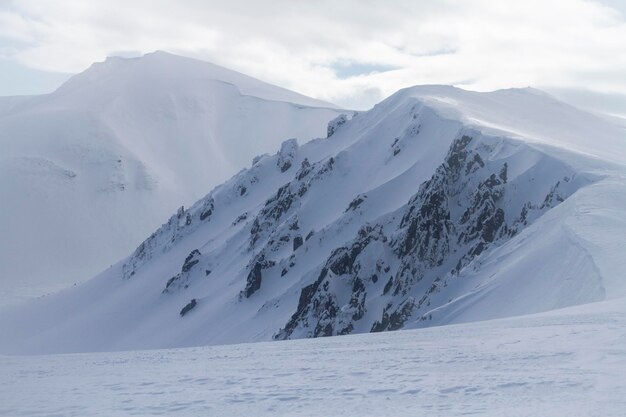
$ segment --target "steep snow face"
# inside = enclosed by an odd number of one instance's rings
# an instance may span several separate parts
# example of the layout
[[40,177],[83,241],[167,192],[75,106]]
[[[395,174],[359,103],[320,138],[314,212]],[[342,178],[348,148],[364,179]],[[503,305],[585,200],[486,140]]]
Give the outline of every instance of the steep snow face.
[[193,203],[210,189],[249,164],[253,157],[275,149],[285,138],[294,137],[303,143],[313,138],[326,136],[327,122],[341,114],[330,105],[211,64],[164,53],[153,53],[137,59],[109,58],[74,77],[52,94],[34,97],[7,98],[0,101],[0,199],[2,206],[0,221],[0,304],[58,289],[96,274],[126,255],[179,205]]
[[[569,124],[560,137],[557,126],[564,120],[574,120],[592,130],[613,132],[606,122],[564,105],[554,116],[556,127],[547,125],[555,100],[534,91],[475,93],[441,87],[419,87],[397,93],[368,112],[336,118],[329,124],[326,137],[299,146],[294,140],[285,141],[275,155],[255,158],[253,165],[225,182],[189,208],[181,208],[127,258],[90,281],[20,308],[5,311],[0,320],[0,331],[9,336],[0,341],[2,352],[30,353],[167,347],[309,337],[392,330],[532,313],[626,295],[623,279],[626,224],[626,148],[616,145],[608,160],[579,148],[567,150]],[[538,136],[521,137],[508,113],[530,102],[539,122],[534,126]],[[492,117],[483,124],[467,122],[477,107]],[[607,145],[599,135],[599,148],[622,140],[611,135]],[[571,140],[583,143],[583,136]]]

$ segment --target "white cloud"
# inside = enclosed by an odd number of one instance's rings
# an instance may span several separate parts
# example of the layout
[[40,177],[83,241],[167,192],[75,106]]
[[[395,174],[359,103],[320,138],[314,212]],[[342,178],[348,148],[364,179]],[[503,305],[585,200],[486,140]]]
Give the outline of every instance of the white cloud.
[[[47,71],[76,72],[116,51],[148,52],[159,49],[208,60],[306,94],[347,106],[364,108],[400,88],[416,84],[435,83],[460,85],[466,88],[483,90],[528,85],[557,88],[584,88],[603,93],[626,93],[626,24],[622,14],[602,3],[586,0],[532,0],[360,1],[242,1],[108,0],[96,1],[68,0],[18,0],[0,14],[0,38],[10,45],[10,57],[25,65]],[[335,72],[338,63],[365,68],[387,67],[389,71],[344,77]]]

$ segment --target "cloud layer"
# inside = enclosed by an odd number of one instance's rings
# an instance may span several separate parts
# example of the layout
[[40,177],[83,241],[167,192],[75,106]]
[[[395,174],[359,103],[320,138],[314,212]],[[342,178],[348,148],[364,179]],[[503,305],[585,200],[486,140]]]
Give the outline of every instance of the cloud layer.
[[490,0],[398,1],[286,1],[269,0],[262,2],[232,0],[225,2],[197,0],[114,0],[100,1],[64,0],[19,0],[0,7],[0,56],[39,70],[76,73],[112,54],[140,54],[159,49],[207,60],[318,98],[353,108],[366,108],[400,88],[417,84],[449,84],[479,90],[526,86],[560,89],[577,88],[601,93],[626,94],[626,21],[620,12],[609,6],[614,3],[585,0],[558,0],[494,1]]

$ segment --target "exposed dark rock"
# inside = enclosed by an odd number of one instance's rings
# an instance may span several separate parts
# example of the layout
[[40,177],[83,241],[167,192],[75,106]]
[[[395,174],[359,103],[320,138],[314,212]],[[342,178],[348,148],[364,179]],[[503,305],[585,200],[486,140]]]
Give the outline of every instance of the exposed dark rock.
[[177,275],[175,276],[170,278],[166,283],[165,289],[164,292],[166,292],[171,285],[178,279],[179,275]]
[[312,170],[311,165],[307,158],[306,158],[302,161],[300,170],[296,173],[296,178],[298,181],[302,181],[311,171]]
[[186,258],[183,265],[181,269],[181,272],[185,273],[187,272],[195,265],[199,262],[198,258],[201,254],[198,249],[194,249]]
[[246,298],[248,298],[261,288],[262,278],[262,271],[269,268],[273,267],[276,263],[273,261],[265,259],[264,255],[259,255],[255,260],[248,274],[246,282],[246,287],[240,294]]
[[289,210],[297,197],[292,192],[290,187],[291,183],[288,183],[279,188],[279,189],[275,195],[266,201],[265,205],[254,221],[251,230],[251,246],[254,246],[261,236],[262,232],[267,230],[286,214]]
[[298,235],[294,237],[293,244],[293,251],[296,251],[299,247],[303,245],[303,240],[301,236],[299,235]]
[[274,337],[274,339],[287,339],[291,335],[293,331],[311,308],[313,308],[313,297],[322,282],[326,277],[328,272],[327,268],[323,267],[320,274],[315,282],[302,288],[299,299],[298,305],[296,311],[287,323],[284,329],[281,329]]
[[[380,226],[373,227],[366,225],[358,232],[358,239],[349,246],[336,249],[329,257],[316,282],[302,289],[298,309],[284,328],[274,337],[282,339],[289,338],[295,328],[306,323],[315,329],[311,332],[312,337],[333,335],[350,328],[349,322],[344,323],[339,330],[338,315],[342,309],[336,297],[330,290],[330,279],[336,280],[338,277],[355,273],[361,267],[356,262],[363,249],[372,241],[387,242]],[[362,319],[366,310],[366,287],[360,278],[351,279],[351,296],[346,306],[343,320],[356,321]],[[313,324],[308,322],[314,320]]]
[[214,202],[213,198],[208,198],[210,199],[205,200],[202,210],[200,214],[200,220],[203,221],[211,216],[213,212],[214,208]]
[[505,162],[499,174],[499,176],[500,180],[504,183],[507,183],[508,173],[508,164]]
[[236,225],[241,222],[247,219],[248,214],[247,212],[240,215],[234,220],[232,224],[233,226]]
[[196,248],[187,256],[181,268],[181,272],[168,280],[164,289],[162,292],[165,293],[169,293],[176,289],[181,288],[188,288],[189,272],[195,265],[199,263],[199,258],[201,254]]
[[372,326],[370,330],[370,332],[381,332],[387,329],[389,324],[389,316],[385,308],[383,311],[382,317],[380,321],[375,321]]
[[348,207],[345,211],[345,212],[352,211],[356,210],[365,200],[368,197],[364,195],[362,196],[358,196],[353,200],[350,203]]
[[298,145],[296,139],[290,139],[282,143],[281,148],[278,154],[277,165],[281,172],[285,172],[290,169],[293,163],[297,153],[298,149]]
[[374,322],[370,330],[372,332],[379,332],[387,330],[397,330],[403,327],[403,326],[410,317],[415,307],[415,303],[414,298],[410,297],[405,300],[390,314],[389,312],[392,308],[392,304],[389,304],[384,308],[381,320]]
[[467,148],[472,140],[471,136],[463,135],[459,140],[454,141],[448,154],[446,160],[448,167],[454,172],[461,172],[463,165],[467,160],[468,153]]
[[352,292],[351,298],[349,302],[349,305],[352,311],[353,311],[352,320],[356,321],[361,319],[366,312],[365,303],[366,295],[367,295],[365,286],[362,281],[358,278],[356,278],[353,283]]
[[559,194],[558,189],[561,184],[559,180],[553,187],[552,187],[550,191],[546,196],[540,208],[542,209],[547,207],[551,207],[559,203],[564,201],[564,198]]
[[281,172],[286,172],[292,165],[291,161],[284,161],[280,166]]
[[466,166],[465,173],[465,175],[468,175],[472,173],[477,171],[478,169],[483,168],[485,164],[479,154],[476,153],[470,161]]
[[391,289],[393,286],[393,277],[389,277],[389,282],[388,280],[383,289],[383,295],[387,295],[388,292],[392,290]]
[[[355,328],[355,323],[366,316],[368,286],[376,283],[381,276],[389,277],[385,283],[381,296],[389,300],[380,319],[372,324],[371,331],[395,330],[401,328],[420,309],[429,308],[434,296],[448,285],[443,276],[454,276],[491,246],[513,236],[528,220],[530,210],[540,210],[543,205],[553,206],[563,201],[558,182],[541,204],[528,203],[521,207],[521,216],[511,224],[507,224],[503,198],[508,179],[508,166],[506,162],[499,164],[486,153],[494,149],[487,146],[474,146],[472,137],[465,135],[453,142],[443,164],[439,166],[432,177],[422,184],[406,206],[388,242],[381,225],[363,227],[349,244],[334,249],[329,256],[317,282],[302,288],[298,309],[281,331],[277,333],[276,338],[289,338],[296,329],[311,337],[351,333]],[[362,262],[359,257],[375,242],[389,250],[374,249],[381,256],[372,264],[372,250],[368,251]],[[346,211],[357,208],[364,200],[364,196],[357,196]],[[351,290],[350,298],[341,305],[337,296]],[[438,270],[448,264],[448,269]]]
[[327,138],[329,138],[343,125],[348,121],[347,115],[345,114],[341,114],[335,118],[328,123],[327,130]]
[[191,299],[191,301],[182,308],[180,312],[180,316],[182,317],[184,316],[190,311],[194,308],[195,308],[197,304],[197,300],[195,299]]
[[328,159],[323,163],[322,163],[320,168],[315,174],[315,179],[319,180],[320,179],[326,174],[331,171],[333,170],[336,161],[334,157],[331,157]]
[[401,147],[399,143],[400,139],[400,137],[396,137],[391,145],[392,151],[394,156],[398,155],[401,151]]
[[262,160],[266,157],[268,157],[268,154],[261,154],[263,155],[258,155],[254,157],[253,156],[252,162],[252,166],[256,165]]
[[401,328],[411,315],[415,306],[414,298],[410,297],[401,304],[398,309],[391,314],[389,319],[388,330],[397,330]]
[[340,335],[346,335],[352,333],[352,332],[354,329],[353,323],[349,323],[347,326],[340,330],[337,334]]

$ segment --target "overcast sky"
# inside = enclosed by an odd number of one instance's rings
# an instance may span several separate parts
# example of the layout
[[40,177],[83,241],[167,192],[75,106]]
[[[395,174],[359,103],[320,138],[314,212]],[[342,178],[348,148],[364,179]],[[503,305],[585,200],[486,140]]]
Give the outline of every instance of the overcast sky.
[[483,91],[501,88],[532,86],[545,89],[579,104],[593,106],[612,113],[626,114],[626,0],[549,0],[343,1],[267,0],[263,1],[149,0],[0,0],[0,95],[28,94],[50,92],[69,76],[110,55],[136,56],[156,50],[164,50],[213,62],[302,93],[350,108],[365,109],[402,87],[419,84],[452,84],[463,88]]

